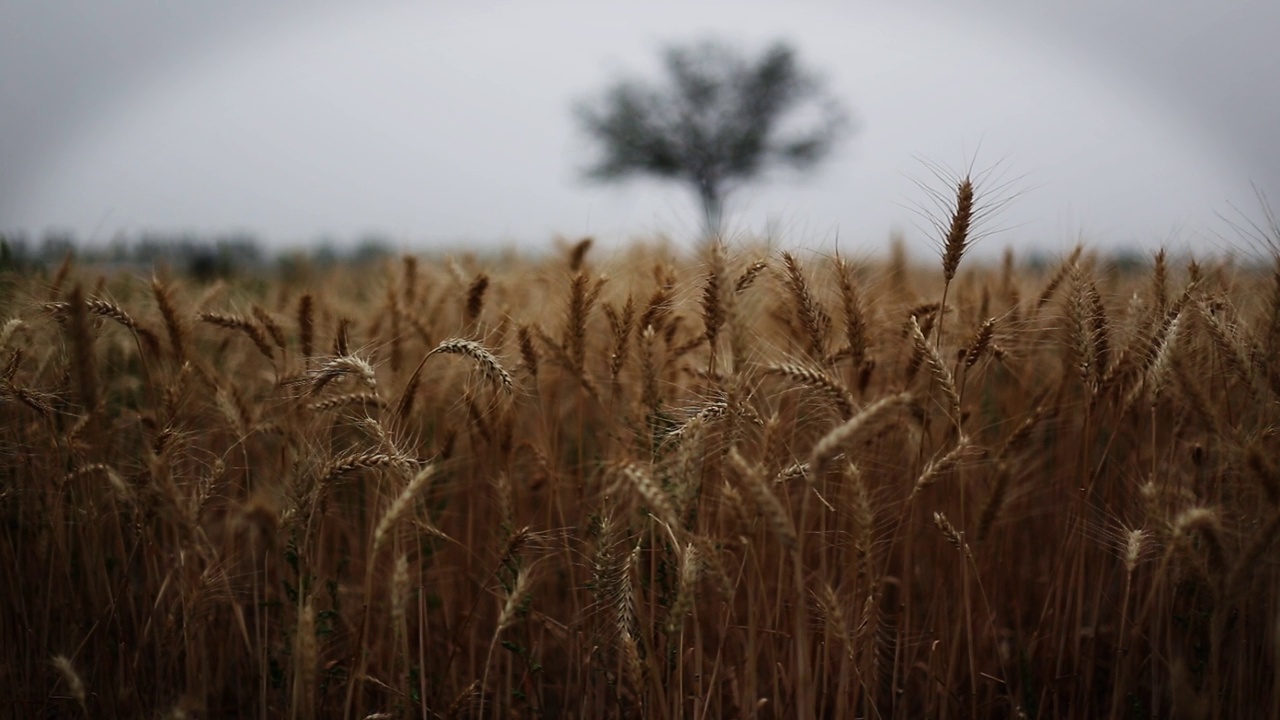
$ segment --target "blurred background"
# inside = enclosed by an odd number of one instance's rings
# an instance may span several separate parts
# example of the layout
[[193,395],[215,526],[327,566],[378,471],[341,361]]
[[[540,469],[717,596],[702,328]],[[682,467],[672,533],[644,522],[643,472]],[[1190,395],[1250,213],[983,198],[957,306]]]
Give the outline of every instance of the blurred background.
[[992,201],[1005,201],[974,252],[995,256],[1007,245],[1053,254],[1082,240],[1099,250],[1169,248],[1208,253],[1244,242],[1230,223],[1262,214],[1255,190],[1279,194],[1280,56],[1270,46],[1280,22],[1280,2],[1161,2],[974,0],[966,3],[809,0],[793,2],[458,2],[271,0],[165,3],[148,0],[0,0],[0,232],[35,246],[48,240],[93,245],[177,238],[224,239],[270,249],[384,244],[399,249],[517,246],[537,252],[559,237],[594,236],[606,245],[656,236],[691,244],[700,232],[700,211],[684,187],[646,179],[601,186],[583,178],[594,156],[571,110],[621,76],[660,77],[662,47],[711,35],[755,51],[775,40],[788,41],[849,110],[856,129],[813,174],[771,173],[727,196],[723,226],[732,237],[764,237],[794,246],[866,255],[882,251],[895,230],[922,254],[934,246],[925,212],[935,211],[927,189],[949,191],[933,171],[988,170]]

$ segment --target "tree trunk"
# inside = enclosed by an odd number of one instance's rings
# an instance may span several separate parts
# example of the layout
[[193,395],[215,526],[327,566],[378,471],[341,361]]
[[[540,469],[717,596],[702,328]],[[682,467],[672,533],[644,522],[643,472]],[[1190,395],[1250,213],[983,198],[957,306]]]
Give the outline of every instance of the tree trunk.
[[703,179],[696,181],[696,190],[703,209],[704,219],[704,231],[708,239],[720,236],[723,211],[723,192],[719,183],[712,180]]

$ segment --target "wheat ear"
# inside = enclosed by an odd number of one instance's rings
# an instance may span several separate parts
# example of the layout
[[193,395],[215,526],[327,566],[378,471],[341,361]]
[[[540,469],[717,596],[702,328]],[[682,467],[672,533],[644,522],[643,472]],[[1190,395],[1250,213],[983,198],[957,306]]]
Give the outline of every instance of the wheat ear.
[[181,320],[174,301],[174,294],[172,288],[158,278],[153,276],[151,283],[151,287],[154,298],[163,318],[167,334],[169,338],[175,364],[179,366],[186,360],[185,335],[185,328]]
[[[413,476],[411,480],[391,504],[380,520],[375,529],[372,549],[369,554],[375,557],[381,547],[389,537],[397,522],[410,510],[420,494],[427,488],[434,473],[434,466],[428,465]],[[436,531],[440,536],[444,534]]]
[[451,338],[442,342],[425,356],[419,366],[415,371],[415,375],[420,372],[427,359],[436,354],[452,354],[465,356],[471,358],[481,370],[487,379],[497,387],[509,393],[513,392],[514,384],[511,376],[494,355],[480,343],[462,338]]
[[880,420],[891,412],[910,404],[915,399],[908,391],[883,398],[869,405],[856,415],[830,431],[816,444],[811,452],[809,464],[815,475],[820,474],[827,464],[839,454],[858,437],[875,427]]
[[866,358],[869,344],[868,325],[863,300],[853,277],[853,270],[844,258],[838,256],[835,262],[836,277],[844,315],[844,328],[848,354],[853,368],[860,369]]
[[732,448],[728,457],[730,464],[741,479],[744,488],[754,501],[783,547],[794,554],[798,546],[798,533],[790,515],[772,490],[759,465],[746,460],[737,449]]
[[955,276],[959,263],[969,246],[970,232],[974,215],[975,189],[971,178],[966,176],[957,183],[956,202],[944,242],[943,265],[945,282],[949,283]]
[[855,411],[855,402],[851,393],[847,387],[823,370],[791,363],[770,366],[764,371],[768,374],[776,374],[818,391],[835,405],[843,418],[851,418]]
[[202,312],[197,316],[201,321],[227,329],[238,330],[251,340],[260,353],[270,360],[274,361],[274,353],[267,341],[266,333],[258,324],[242,316],[234,314],[211,312]]
[[807,351],[817,362],[825,358],[827,340],[831,323],[830,318],[814,296],[798,260],[788,252],[782,254],[785,273],[785,283],[794,301],[796,314],[801,329],[807,342]]
[[942,360],[936,348],[925,339],[925,335],[915,317],[909,318],[909,326],[913,343],[914,351],[925,360],[932,376],[942,389],[948,401],[948,412],[958,425],[961,418],[960,398],[954,378],[950,369]]
[[86,688],[82,680],[68,657],[61,655],[57,655],[52,658],[52,663],[64,679],[72,696],[80,706],[82,711],[87,717],[88,713],[86,702]]

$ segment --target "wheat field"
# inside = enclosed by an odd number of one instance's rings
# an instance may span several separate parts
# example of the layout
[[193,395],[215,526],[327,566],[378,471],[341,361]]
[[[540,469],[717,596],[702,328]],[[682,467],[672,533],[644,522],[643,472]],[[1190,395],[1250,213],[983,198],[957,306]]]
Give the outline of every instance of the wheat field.
[[1160,252],[1136,269],[1083,249],[1037,269],[1011,251],[995,265],[970,260],[974,188],[962,181],[938,243],[941,261],[863,260],[713,242],[691,252],[639,244],[597,261],[589,239],[546,258],[405,257],[365,270],[333,268],[289,280],[259,275],[202,285],[168,274],[107,273],[69,260],[51,276],[7,277],[0,337],[0,712],[9,717],[344,718],[1280,718],[1276,538],[1280,531],[1280,258],[1175,260]]

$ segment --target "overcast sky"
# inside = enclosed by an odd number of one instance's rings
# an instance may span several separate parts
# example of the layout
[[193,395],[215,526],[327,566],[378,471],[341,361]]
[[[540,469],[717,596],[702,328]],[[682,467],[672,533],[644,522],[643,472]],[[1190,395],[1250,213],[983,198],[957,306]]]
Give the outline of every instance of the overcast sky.
[[711,34],[754,50],[777,38],[789,41],[853,111],[860,128],[811,178],[778,173],[729,197],[728,228],[806,247],[880,249],[892,229],[902,229],[919,248],[928,242],[927,224],[915,212],[932,206],[917,181],[942,190],[926,166],[993,168],[994,199],[1010,200],[983,245],[992,253],[1010,243],[1057,250],[1082,238],[1100,248],[1124,244],[1204,247],[1227,230],[1217,215],[1257,211],[1252,184],[1280,196],[1280,93],[1280,54],[1272,50],[1280,9],[1275,1],[981,0],[965,3],[811,0],[803,2],[463,2],[250,0],[168,3],[151,0],[0,0],[0,229],[39,235],[53,227],[94,242],[155,229],[213,234],[245,230],[277,245],[379,233],[406,247],[472,242],[546,245],[553,236],[592,234],[608,240],[665,235],[684,242],[697,234],[699,211],[682,187],[643,181],[598,188],[580,179],[593,154],[573,123],[570,107],[624,73],[658,77],[658,49]]

